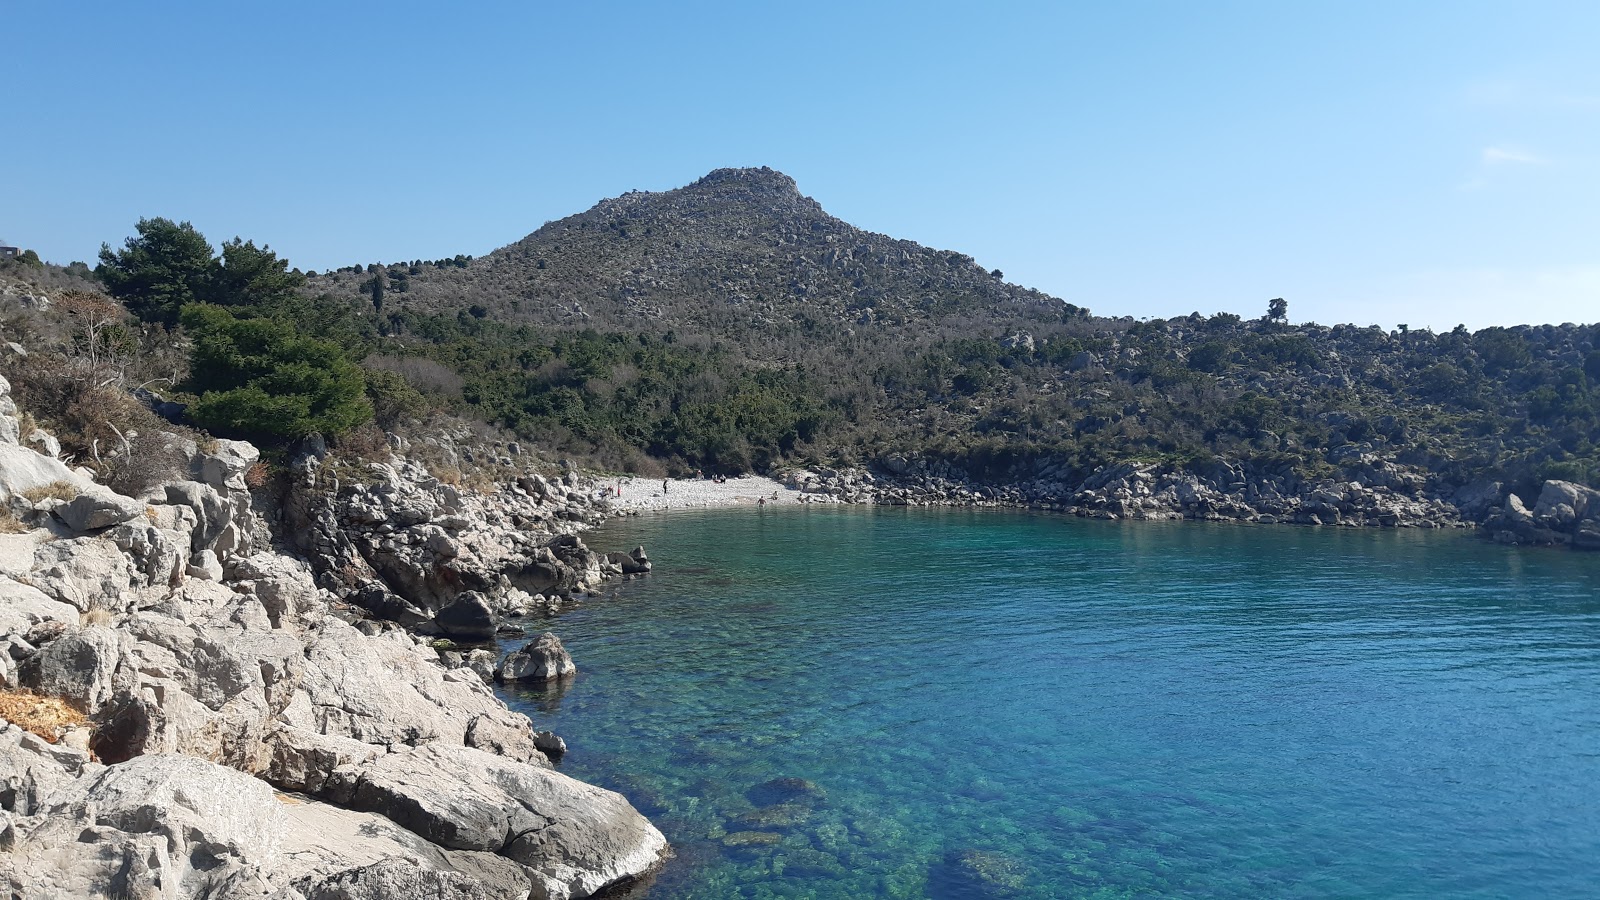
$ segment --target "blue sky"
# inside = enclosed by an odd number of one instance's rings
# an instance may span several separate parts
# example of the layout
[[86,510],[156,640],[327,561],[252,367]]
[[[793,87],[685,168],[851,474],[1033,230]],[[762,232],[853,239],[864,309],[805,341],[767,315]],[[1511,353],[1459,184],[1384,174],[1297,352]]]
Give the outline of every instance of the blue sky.
[[237,235],[267,243],[303,268],[486,252],[609,195],[682,186],[718,166],[770,165],[789,174],[831,213],[867,229],[971,254],[1008,277],[1104,314],[1158,317],[1224,311],[1259,316],[1270,297],[1287,297],[1291,320],[1430,327],[1600,320],[1600,3],[1527,1],[1516,3],[618,3],[37,3],[8,5],[0,69],[12,98],[0,139],[0,163],[11,176],[0,203],[0,235],[53,261],[92,260],[102,241],[118,244],[142,215],[190,220],[215,242]]

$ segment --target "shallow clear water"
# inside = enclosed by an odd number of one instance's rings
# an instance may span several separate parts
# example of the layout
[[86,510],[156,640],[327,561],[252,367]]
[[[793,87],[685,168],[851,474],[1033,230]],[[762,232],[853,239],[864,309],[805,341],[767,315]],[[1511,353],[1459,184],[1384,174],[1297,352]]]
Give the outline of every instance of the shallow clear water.
[[645,544],[658,569],[553,622],[581,671],[563,695],[511,690],[505,696],[571,745],[562,771],[622,791],[665,832],[678,854],[648,892],[654,897],[1589,897],[1600,893],[1600,556],[1498,547],[1461,533],[1087,521],[1049,515],[896,509],[735,509],[611,522],[587,541],[606,550]]

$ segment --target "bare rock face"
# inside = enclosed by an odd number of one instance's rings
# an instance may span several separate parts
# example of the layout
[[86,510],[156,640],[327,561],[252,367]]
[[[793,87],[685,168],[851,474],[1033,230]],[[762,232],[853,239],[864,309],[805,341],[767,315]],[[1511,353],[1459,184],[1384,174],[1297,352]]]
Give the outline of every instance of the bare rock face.
[[387,857],[371,864],[346,870],[308,884],[301,892],[307,900],[390,900],[401,897],[434,898],[438,900],[497,900],[501,897],[522,895],[495,892],[483,882],[458,872],[429,868],[414,860],[398,857]]
[[[522,864],[493,853],[445,849],[377,814],[337,808],[305,797],[276,794],[262,782],[234,770],[185,755],[151,755],[106,768],[48,746],[32,747],[10,728],[0,729],[0,762],[32,762],[28,795],[9,793],[7,851],[0,854],[0,889],[16,897],[106,897],[240,900],[267,897],[330,900],[397,900],[420,897],[484,900],[531,896],[537,879]],[[48,799],[29,808],[21,801],[35,802],[44,783],[52,788]]]
[[133,561],[112,542],[89,537],[43,543],[36,552],[31,583],[49,596],[85,612],[96,608],[117,611],[127,608],[141,579]]
[[245,491],[244,473],[259,460],[260,454],[257,448],[246,442],[220,439],[215,441],[212,449],[196,455],[192,463],[193,472],[197,479],[221,491]]
[[287,797],[282,799],[289,824],[283,840],[279,878],[309,900],[394,900],[438,897],[453,900],[471,900],[530,897],[533,887],[532,879],[521,865],[496,854],[446,849],[431,843],[379,814],[343,809],[303,797]]
[[428,740],[464,744],[471,726],[488,729],[486,722],[497,722],[513,731],[527,719],[506,709],[476,673],[469,669],[442,670],[433,651],[424,652],[403,632],[370,637],[337,620],[330,619],[307,641],[305,672],[278,721],[313,734],[347,738],[385,748],[411,746]]
[[92,762],[87,753],[66,747],[51,744],[13,724],[0,722],[0,773],[5,773],[4,781],[0,783],[0,810],[19,816],[31,816],[41,812],[49,795],[69,784],[76,778],[98,770],[99,766]]
[[334,800],[355,809],[377,812],[444,848],[498,853],[526,866],[546,897],[583,897],[653,868],[666,848],[664,837],[619,794],[584,784],[553,771],[530,766],[474,749],[433,743],[412,750],[388,754],[368,764],[337,773],[338,782],[327,792]]
[[43,694],[67,698],[90,710],[97,709],[110,698],[113,692],[113,678],[120,656],[120,639],[110,628],[92,627],[84,629],[74,629],[49,642],[22,665],[21,674],[24,683]]
[[0,579],[0,635],[24,635],[40,622],[51,621],[75,625],[80,617],[80,611],[75,606],[52,599],[36,588],[8,579]]
[[542,682],[563,680],[574,676],[577,671],[570,654],[565,650],[557,636],[550,632],[545,632],[533,641],[509,655],[501,664],[496,673],[497,680],[508,682]]
[[184,755],[147,756],[82,777],[51,795],[36,826],[21,830],[14,850],[0,862],[0,882],[21,896],[231,897],[267,892],[270,866],[276,860],[286,821],[272,791],[265,783],[233,770]]

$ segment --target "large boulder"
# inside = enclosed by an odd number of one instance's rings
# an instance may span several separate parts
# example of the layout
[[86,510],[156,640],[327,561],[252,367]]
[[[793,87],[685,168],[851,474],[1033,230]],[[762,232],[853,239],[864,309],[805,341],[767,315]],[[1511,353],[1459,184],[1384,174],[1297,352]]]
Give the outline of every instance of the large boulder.
[[22,635],[41,622],[53,621],[75,626],[80,620],[80,612],[75,606],[52,599],[36,588],[5,577],[0,577],[0,635]]
[[306,626],[320,621],[324,610],[308,565],[299,560],[273,553],[258,553],[232,562],[229,577],[237,583],[248,587],[264,607],[274,629],[296,624]]
[[434,624],[443,634],[469,642],[481,643],[493,640],[498,624],[498,619],[486,596],[476,591],[467,591],[460,594],[437,611],[434,617]]
[[210,485],[189,481],[166,484],[164,488],[165,504],[187,508],[193,511],[198,525],[192,530],[191,551],[211,548],[233,523],[237,513],[236,504],[219,493]]
[[542,682],[562,680],[573,677],[577,671],[571,656],[565,649],[557,636],[550,632],[545,632],[521,648],[508,655],[496,671],[496,679],[505,682]]
[[1526,507],[1523,500],[1516,494],[1507,494],[1502,517],[1514,528],[1530,528],[1534,527],[1533,515]]
[[266,739],[270,752],[268,768],[262,775],[271,783],[284,790],[318,793],[322,790],[332,772],[342,767],[365,763],[385,752],[384,748],[343,736],[322,734],[279,723],[273,729]]
[[1600,513],[1600,492],[1581,485],[1559,480],[1545,481],[1533,513],[1534,518],[1552,520],[1556,525],[1564,527],[1587,518],[1594,518],[1596,513]]
[[398,900],[404,898],[443,898],[447,900],[481,900],[529,897],[533,889],[532,879],[518,863],[491,853],[447,849],[431,843],[379,814],[343,809],[303,797],[285,797],[283,810],[288,821],[277,876],[309,900]]
[[47,488],[60,483],[68,484],[76,491],[84,490],[93,483],[74,472],[59,460],[40,454],[29,448],[12,443],[0,442],[0,501],[5,501],[31,491]]
[[121,642],[117,632],[102,626],[71,630],[49,642],[21,665],[21,678],[25,684],[42,694],[66,698],[78,704],[91,713],[100,708],[113,695],[113,679],[121,653]]
[[123,496],[101,486],[94,486],[84,490],[69,501],[55,507],[52,512],[62,523],[75,532],[92,532],[130,521],[144,514],[147,504],[132,498]]
[[142,583],[142,576],[130,558],[112,541],[88,536],[70,539],[51,541],[38,546],[29,582],[57,601],[67,603],[84,612],[94,609],[118,611],[128,608],[137,600],[134,590]]
[[620,569],[623,575],[647,574],[651,571],[652,565],[642,546],[638,546],[630,553],[613,552],[606,554],[605,560]]
[[193,473],[198,480],[220,491],[243,491],[248,489],[243,477],[250,467],[259,460],[260,451],[248,442],[218,439],[210,449],[199,452],[192,461]]
[[586,897],[608,886],[640,876],[655,866],[668,846],[662,835],[619,794],[579,782],[552,770],[530,766],[477,750],[435,742],[410,750],[388,754],[363,765],[340,771],[327,792],[336,803],[378,813],[445,848],[499,853],[526,866],[534,876],[543,897]]

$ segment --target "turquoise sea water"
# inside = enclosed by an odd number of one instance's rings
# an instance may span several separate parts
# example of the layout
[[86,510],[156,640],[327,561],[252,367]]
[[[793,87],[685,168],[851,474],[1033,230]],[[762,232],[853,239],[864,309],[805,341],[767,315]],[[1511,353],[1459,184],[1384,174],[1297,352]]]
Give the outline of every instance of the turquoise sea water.
[[732,509],[615,521],[587,539],[605,550],[645,544],[658,569],[550,622],[574,656],[581,674],[562,694],[509,690],[506,698],[570,743],[562,771],[622,791],[665,832],[678,854],[647,892],[649,897],[1596,897],[1600,884],[1600,556],[1498,547],[1462,533],[1103,522],[1016,513],[890,509]]

